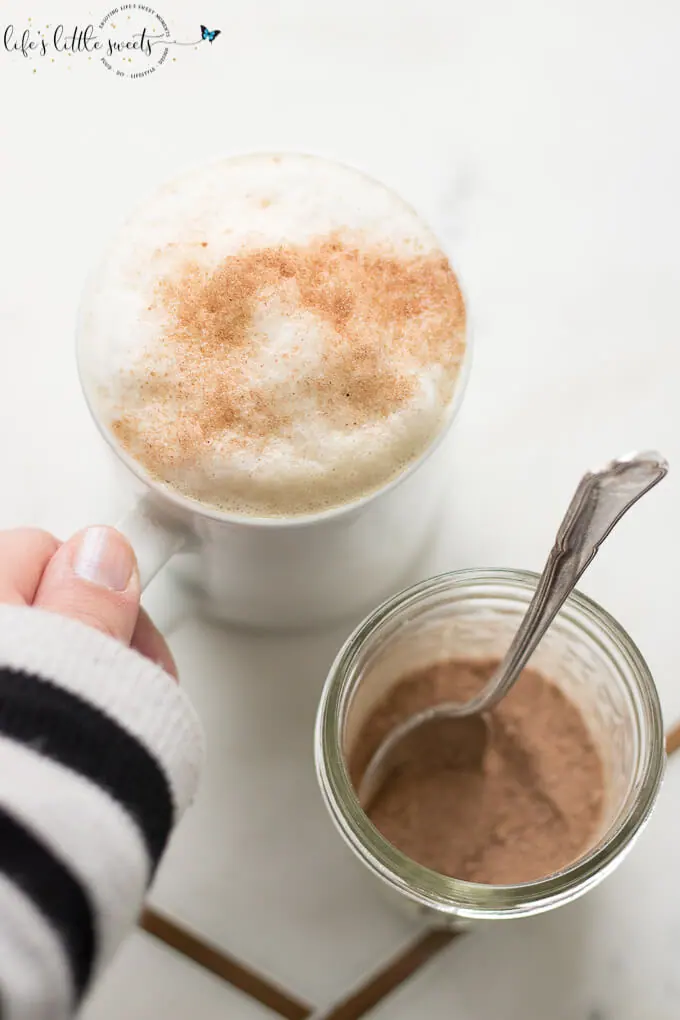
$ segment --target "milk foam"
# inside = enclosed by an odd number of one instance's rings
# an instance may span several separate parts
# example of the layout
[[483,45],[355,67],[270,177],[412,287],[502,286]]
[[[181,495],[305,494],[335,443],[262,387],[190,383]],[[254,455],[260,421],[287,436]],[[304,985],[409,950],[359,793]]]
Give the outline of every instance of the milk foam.
[[[260,516],[302,515],[350,502],[386,484],[426,449],[446,423],[465,350],[465,313],[457,284],[433,234],[397,195],[357,171],[313,157],[256,155],[217,162],[167,184],[130,219],[114,242],[87,291],[82,308],[80,350],[83,378],[96,415],[149,474],[188,496],[228,512]],[[251,317],[228,319],[244,335],[211,334],[214,301],[235,302],[256,273],[262,274],[262,285],[250,300]],[[386,303],[373,322],[361,300],[362,274]],[[336,265],[344,275],[336,318],[326,311]],[[270,250],[274,259],[292,252],[290,265],[273,284],[267,258]],[[420,301],[419,282],[432,279],[436,281]],[[415,293],[417,308],[412,317],[391,322],[390,315],[409,315]],[[401,310],[399,286],[411,287]],[[302,301],[303,273],[311,298]],[[229,404],[228,413],[221,413],[220,394]],[[189,310],[184,295],[196,292]]]

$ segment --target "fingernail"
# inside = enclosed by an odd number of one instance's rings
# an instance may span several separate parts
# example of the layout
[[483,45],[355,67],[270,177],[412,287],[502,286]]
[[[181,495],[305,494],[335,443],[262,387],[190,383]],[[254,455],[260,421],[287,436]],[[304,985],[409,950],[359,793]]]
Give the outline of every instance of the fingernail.
[[74,563],[74,571],[77,576],[99,586],[115,591],[123,591],[127,588],[135,566],[134,556],[128,543],[120,534],[111,528],[101,527],[92,527],[84,532]]

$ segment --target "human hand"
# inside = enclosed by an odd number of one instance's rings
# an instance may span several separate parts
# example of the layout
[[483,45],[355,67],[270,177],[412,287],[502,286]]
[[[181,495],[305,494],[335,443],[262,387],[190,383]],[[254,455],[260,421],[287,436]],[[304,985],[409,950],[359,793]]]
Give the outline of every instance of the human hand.
[[78,533],[63,544],[47,532],[30,528],[0,531],[0,604],[33,606],[76,619],[132,647],[177,678],[177,669],[165,640],[140,605],[140,584],[135,556],[127,540],[113,528],[93,527]]

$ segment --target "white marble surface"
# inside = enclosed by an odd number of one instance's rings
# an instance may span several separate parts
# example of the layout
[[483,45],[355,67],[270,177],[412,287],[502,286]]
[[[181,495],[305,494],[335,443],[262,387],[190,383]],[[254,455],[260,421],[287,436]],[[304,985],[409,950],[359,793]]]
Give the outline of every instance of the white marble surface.
[[[254,149],[299,148],[350,161],[395,186],[428,216],[451,249],[465,284],[475,327],[475,363],[451,467],[453,488],[447,524],[420,573],[462,566],[540,566],[569,493],[583,468],[634,447],[657,446],[676,471],[619,527],[582,586],[622,620],[649,659],[669,721],[680,716],[677,645],[680,413],[677,409],[680,322],[678,97],[680,9],[670,0],[570,3],[433,0],[202,1],[195,14],[179,0],[156,0],[177,37],[195,33],[195,20],[223,29],[213,47],[192,51],[144,81],[123,81],[76,58],[33,67],[0,51],[2,215],[0,221],[0,526],[35,523],[62,535],[93,521],[114,521],[127,496],[110,485],[107,461],[81,400],[73,355],[73,327],[81,284],[94,256],[121,218],[159,180],[206,157]],[[299,638],[262,638],[214,628],[189,617],[172,635],[183,677],[207,724],[211,761],[198,804],[178,833],[153,892],[152,901],[318,1005],[333,1000],[413,935],[411,927],[386,909],[336,839],[316,793],[311,758],[311,727],[318,693],[341,630]],[[619,874],[581,905],[533,922],[504,926],[460,942],[376,1012],[389,1019],[414,1015],[572,1020],[664,1020],[680,1010],[677,850],[677,761],[652,824]],[[177,997],[160,988],[164,1015],[181,1017],[195,1001],[200,1015],[256,1016],[257,1008],[164,951],[153,964],[153,982],[178,982]],[[146,943],[138,936],[124,951],[125,1016],[154,1014],[140,958]],[[1,21],[56,18],[57,0],[7,0]],[[120,1015],[115,973],[101,991],[93,1017]],[[69,0],[59,19],[83,22],[103,12],[80,0]],[[173,606],[174,591],[162,576],[149,594],[150,606]]]
[[237,991],[144,933],[135,932],[129,938],[80,1014],[81,1020],[156,1020],[197,1016],[202,1020],[222,1020],[226,1017],[242,1020],[271,1020],[272,1014],[258,1003]]

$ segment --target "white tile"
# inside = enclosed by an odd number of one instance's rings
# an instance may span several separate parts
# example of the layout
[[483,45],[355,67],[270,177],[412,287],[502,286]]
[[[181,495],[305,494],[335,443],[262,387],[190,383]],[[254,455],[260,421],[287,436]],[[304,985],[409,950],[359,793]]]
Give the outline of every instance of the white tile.
[[418,929],[386,906],[372,881],[341,842],[327,816],[317,788],[313,762],[312,729],[321,685],[342,635],[337,631],[311,636],[268,637],[217,629],[195,619],[180,626],[171,639],[183,682],[196,704],[208,731],[209,763],[198,799],[178,831],[152,891],[151,902],[178,917],[308,1001],[318,1003],[334,998],[415,935]]
[[491,1017],[513,1020],[675,1020],[680,1013],[680,920],[677,901],[680,822],[677,806],[680,795],[680,760],[672,761],[657,808],[645,832],[617,872],[581,900],[556,912],[521,921],[502,922],[474,931],[460,939],[370,1013],[371,1020],[410,1020],[418,1015],[433,1020],[487,1020]]
[[80,1015],[83,1020],[147,1020],[154,1018],[166,1020],[184,1020],[191,1015],[205,1020],[223,1020],[227,1016],[236,1020],[271,1020],[271,1012],[145,933],[136,932],[127,939],[110,967],[94,990]]

